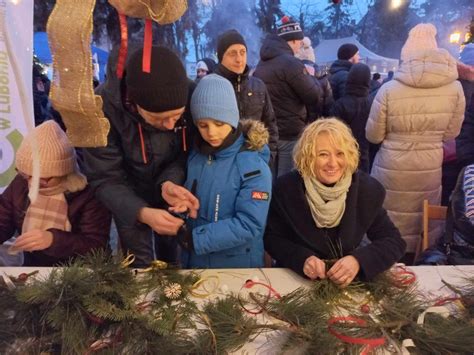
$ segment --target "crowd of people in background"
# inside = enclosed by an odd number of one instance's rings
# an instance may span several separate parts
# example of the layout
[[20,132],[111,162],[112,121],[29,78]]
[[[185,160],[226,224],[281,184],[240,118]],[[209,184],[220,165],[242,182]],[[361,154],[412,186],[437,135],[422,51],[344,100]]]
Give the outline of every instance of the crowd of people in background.
[[[207,57],[197,61],[195,81],[189,79],[179,58],[170,49],[152,46],[150,72],[142,71],[143,49],[129,51],[123,79],[115,75],[118,51],[110,53],[106,81],[96,89],[104,101],[103,110],[111,125],[107,146],[83,149],[81,161],[54,119],[61,121],[48,102],[49,81],[35,67],[33,78],[36,140],[40,154],[40,182],[32,180],[32,139],[26,136],[16,156],[17,176],[0,198],[0,241],[17,236],[9,251],[25,253],[25,265],[54,265],[97,248],[108,248],[111,215],[117,228],[121,251],[134,254],[134,267],[147,267],[155,258],[180,265],[184,268],[215,268],[283,266],[313,280],[328,278],[343,288],[356,278],[369,280],[401,259],[407,263],[474,263],[474,43],[465,46],[458,60],[436,45],[436,28],[431,24],[420,24],[412,28],[402,50],[399,70],[389,71],[384,79],[362,62],[358,47],[350,42],[340,46],[329,71],[320,71],[316,54],[297,21],[285,15],[275,32],[265,36],[260,51],[260,60],[253,71],[247,63],[247,42],[237,30],[227,30],[219,36],[216,49],[217,62]],[[449,205],[446,227],[432,231],[432,246],[420,256],[423,200],[435,205]]]

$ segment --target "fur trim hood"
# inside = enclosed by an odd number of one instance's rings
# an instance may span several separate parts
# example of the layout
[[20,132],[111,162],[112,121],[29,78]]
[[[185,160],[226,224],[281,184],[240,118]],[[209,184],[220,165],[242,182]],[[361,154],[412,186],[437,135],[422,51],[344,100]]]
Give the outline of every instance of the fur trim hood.
[[269,134],[267,129],[262,122],[250,119],[240,120],[241,129],[246,141],[245,141],[247,149],[251,150],[258,151],[262,150],[265,145],[269,143]]

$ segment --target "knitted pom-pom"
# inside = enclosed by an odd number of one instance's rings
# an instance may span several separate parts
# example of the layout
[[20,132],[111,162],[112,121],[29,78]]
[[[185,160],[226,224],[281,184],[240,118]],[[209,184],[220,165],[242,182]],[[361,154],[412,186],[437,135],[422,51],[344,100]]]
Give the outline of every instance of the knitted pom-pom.
[[290,18],[289,17],[285,15],[286,16],[283,16],[281,20],[282,24],[286,24],[286,23],[290,22]]

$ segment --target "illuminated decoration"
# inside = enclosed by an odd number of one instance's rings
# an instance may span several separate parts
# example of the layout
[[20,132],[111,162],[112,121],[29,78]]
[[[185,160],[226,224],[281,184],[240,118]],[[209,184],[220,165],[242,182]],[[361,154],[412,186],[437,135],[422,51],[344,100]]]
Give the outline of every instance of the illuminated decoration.
[[461,36],[460,32],[455,32],[450,35],[450,40],[449,38],[450,43],[454,43],[458,44],[460,41]]
[[50,41],[50,47],[53,57],[53,80],[51,85],[50,98],[55,109],[59,111],[67,129],[67,134],[73,145],[79,147],[92,147],[105,146],[107,142],[107,137],[110,127],[109,121],[105,118],[102,109],[102,98],[94,94],[92,79],[93,75],[92,56],[90,44],[92,31],[93,13],[96,0],[57,0],[47,24],[47,30]]
[[109,3],[116,8],[118,12],[127,16],[139,18],[150,19],[162,25],[172,23],[179,19],[183,15],[187,8],[187,0],[109,0]]
[[391,0],[391,7],[392,9],[396,9],[400,7],[401,6],[403,1],[401,0]]

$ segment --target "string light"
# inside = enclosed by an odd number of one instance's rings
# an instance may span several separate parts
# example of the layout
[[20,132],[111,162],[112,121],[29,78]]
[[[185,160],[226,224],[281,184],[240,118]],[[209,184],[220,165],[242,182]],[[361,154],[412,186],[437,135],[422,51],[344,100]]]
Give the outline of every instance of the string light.
[[455,32],[450,35],[450,43],[459,43],[461,35],[460,32]]
[[391,7],[392,9],[396,9],[402,5],[402,0],[392,0],[391,3]]

